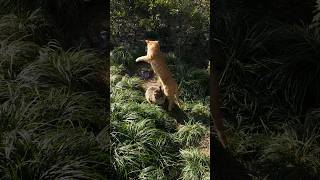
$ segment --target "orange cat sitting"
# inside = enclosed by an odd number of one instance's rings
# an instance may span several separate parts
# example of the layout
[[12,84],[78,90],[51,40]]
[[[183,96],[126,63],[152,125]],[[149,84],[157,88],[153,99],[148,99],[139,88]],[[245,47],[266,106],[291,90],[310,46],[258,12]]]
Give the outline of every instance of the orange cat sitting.
[[164,57],[160,50],[159,42],[157,41],[145,40],[147,44],[147,55],[143,56],[140,57],[136,59],[136,62],[143,61],[144,61],[150,64],[154,71],[159,77],[160,82],[163,88],[164,93],[167,98],[169,103],[168,108],[169,111],[171,111],[173,107],[174,104],[177,104],[180,108],[180,105],[178,101],[178,97],[179,93],[178,90],[178,86],[176,82],[172,76],[167,65],[166,65]]

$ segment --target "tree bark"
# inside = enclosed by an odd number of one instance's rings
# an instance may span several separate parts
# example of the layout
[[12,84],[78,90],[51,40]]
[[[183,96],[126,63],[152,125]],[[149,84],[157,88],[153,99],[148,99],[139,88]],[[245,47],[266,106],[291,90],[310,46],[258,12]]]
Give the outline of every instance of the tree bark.
[[[226,137],[224,132],[223,121],[223,117],[220,109],[221,105],[219,97],[219,86],[217,78],[217,68],[214,68],[217,66],[213,63],[211,63],[210,66],[210,74],[212,79],[210,81],[210,86],[211,84],[210,91],[211,91],[210,95],[210,106],[211,112],[213,119],[214,130],[215,130],[218,136],[219,140],[223,146],[224,148],[226,145]],[[213,128],[211,128],[211,132],[213,132]]]

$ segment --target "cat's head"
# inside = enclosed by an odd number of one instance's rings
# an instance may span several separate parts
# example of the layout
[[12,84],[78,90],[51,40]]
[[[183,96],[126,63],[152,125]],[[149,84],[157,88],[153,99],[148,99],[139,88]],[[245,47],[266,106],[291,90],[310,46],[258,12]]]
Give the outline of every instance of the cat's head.
[[159,41],[151,40],[145,40],[145,42],[147,45],[147,50],[151,50],[156,51],[160,50],[160,48]]
[[149,44],[159,44],[159,41],[155,40],[145,40],[145,43],[147,44],[151,43]]

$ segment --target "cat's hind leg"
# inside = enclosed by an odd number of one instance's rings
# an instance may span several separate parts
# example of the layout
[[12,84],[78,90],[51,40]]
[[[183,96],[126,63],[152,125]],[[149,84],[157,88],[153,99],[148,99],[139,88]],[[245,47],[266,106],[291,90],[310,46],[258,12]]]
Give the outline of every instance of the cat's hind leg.
[[168,99],[169,104],[168,107],[168,111],[171,111],[173,107],[175,104],[175,98],[173,96],[169,96]]

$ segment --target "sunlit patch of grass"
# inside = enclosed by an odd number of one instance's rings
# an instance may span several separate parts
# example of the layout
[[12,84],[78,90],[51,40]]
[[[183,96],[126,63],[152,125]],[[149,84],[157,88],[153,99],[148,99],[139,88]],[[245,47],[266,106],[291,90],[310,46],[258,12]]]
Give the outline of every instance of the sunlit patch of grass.
[[169,178],[165,175],[165,174],[163,170],[163,169],[157,167],[151,166],[145,168],[140,172],[139,177],[139,179],[144,180],[154,179],[161,180],[165,180]]
[[174,160],[176,156],[174,152],[176,151],[174,143],[171,139],[171,137],[167,135],[167,133],[156,128],[155,120],[147,119],[142,119],[141,117],[137,117],[129,116],[126,120],[120,121],[112,121],[112,127],[113,131],[111,132],[115,156],[114,154],[116,168],[122,175],[127,176],[135,176],[134,174],[138,175],[137,173],[141,171],[140,175],[146,173],[143,169],[149,166],[155,166],[162,169],[167,169],[167,171],[171,171],[169,167],[177,165]]
[[189,118],[195,120],[196,122],[200,122],[208,125],[209,124],[210,114],[209,104],[209,100],[208,99],[205,101],[199,101],[201,100],[193,101],[184,101],[182,104],[182,108]]
[[[129,116],[128,118],[122,121],[111,121],[112,125],[112,130],[111,134],[113,138],[115,154],[115,161],[117,169],[125,176],[130,175],[130,173],[136,174],[138,172],[142,169],[148,166],[157,166],[160,168],[165,169],[176,164],[174,160],[175,154],[174,155],[175,148],[174,143],[171,139],[171,137],[167,135],[167,133],[156,128],[155,120],[148,119],[144,119],[138,116]],[[143,157],[140,157],[141,150],[143,153]],[[126,153],[121,151],[126,149]],[[133,153],[139,151],[138,153]],[[120,150],[122,153],[119,153]],[[118,147],[120,143],[120,147]],[[130,149],[134,147],[134,149]]]
[[156,105],[151,105],[146,103],[130,102],[131,103],[125,102],[127,103],[121,102],[115,102],[111,104],[111,118],[114,118],[114,120],[121,121],[129,117],[130,118],[139,117],[152,119],[156,120],[157,127],[160,128],[164,128],[169,131],[175,131],[176,123],[173,118],[166,114],[164,110],[160,107]]
[[184,125],[174,134],[175,140],[184,145],[188,147],[193,146],[198,146],[205,134],[208,130],[206,127],[199,123],[195,123],[190,121]]
[[136,63],[134,58],[130,52],[126,47],[121,46],[116,48],[111,52],[110,53],[110,61],[111,65],[125,65],[123,66],[128,67]]
[[152,158],[146,151],[142,144],[137,143],[129,144],[123,143],[119,143],[114,149],[113,156],[115,169],[120,172],[122,176],[127,177],[132,175],[129,173],[137,173],[140,169],[141,167],[145,167],[147,163],[149,163]]
[[116,85],[116,84],[122,80],[122,75],[116,74],[112,75],[110,75],[110,86],[112,87]]
[[145,97],[144,97],[143,93],[142,93],[138,91],[134,91],[126,89],[118,89],[120,90],[112,91],[111,98],[111,103],[119,102],[117,103],[124,102],[131,102],[129,101],[136,102],[140,102],[140,103],[145,101]]
[[197,149],[193,148],[189,148],[191,149],[187,149],[181,150],[182,164],[183,167],[182,172],[181,179],[186,180],[205,179],[210,179],[210,167],[209,169],[210,158],[202,153]]
[[122,135],[126,136],[124,138],[129,141],[132,142],[137,142],[146,143],[154,137],[158,131],[155,127],[155,125],[154,120],[144,119],[133,119],[129,118],[121,122],[116,125],[117,130],[120,136],[116,138],[120,138],[121,134]]
[[120,65],[114,65],[110,66],[110,75],[124,75],[125,69],[125,68],[122,64]]
[[142,85],[141,81],[142,82],[139,78],[135,77],[130,77],[126,75],[122,77],[121,81],[118,82],[115,86],[115,88],[127,89],[136,90],[142,90]]
[[201,102],[198,103],[194,104],[191,110],[192,115],[193,114],[196,114],[202,116],[206,116],[208,119],[210,115],[210,110],[208,104],[205,105]]
[[121,81],[123,77],[125,69],[123,65],[112,65],[114,66],[110,66],[110,89],[112,92],[112,87],[114,87],[117,83]]
[[112,87],[116,85],[119,81],[121,81],[124,74],[125,69],[123,65],[117,65],[113,66],[110,66],[110,86]]

